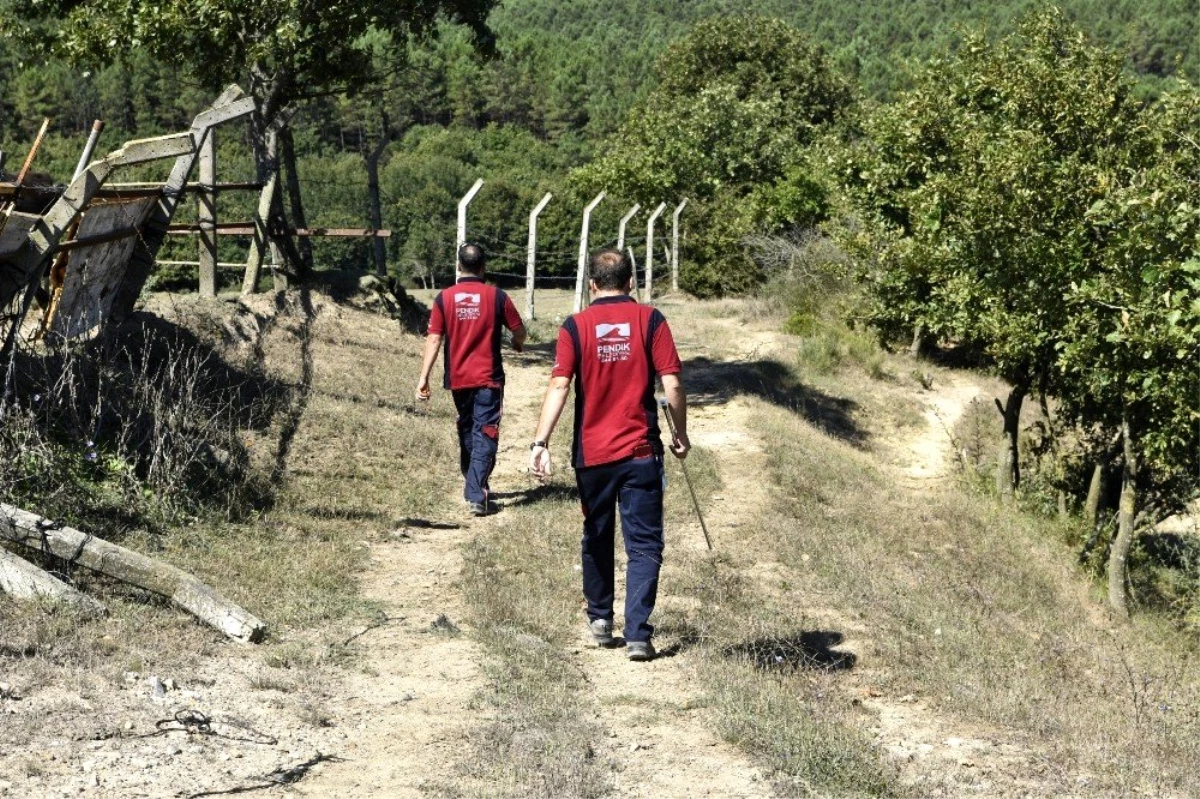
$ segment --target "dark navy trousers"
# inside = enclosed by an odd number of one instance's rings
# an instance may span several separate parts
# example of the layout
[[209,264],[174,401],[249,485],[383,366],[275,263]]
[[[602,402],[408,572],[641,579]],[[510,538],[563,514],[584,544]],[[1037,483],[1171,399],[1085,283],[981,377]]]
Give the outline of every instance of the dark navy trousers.
[[495,465],[498,446],[499,429],[503,399],[503,386],[455,390],[451,392],[458,412],[457,425],[460,450],[460,469],[465,479],[464,498],[471,503],[486,503],[489,489],[488,482]]
[[576,470],[576,475],[585,518],[582,542],[582,563],[583,585],[589,619],[612,619],[614,599],[614,539],[616,512],[619,507],[627,559],[625,618],[624,636],[627,641],[648,641],[654,629],[648,621],[655,604],[664,545],[663,526],[663,463],[658,455]]

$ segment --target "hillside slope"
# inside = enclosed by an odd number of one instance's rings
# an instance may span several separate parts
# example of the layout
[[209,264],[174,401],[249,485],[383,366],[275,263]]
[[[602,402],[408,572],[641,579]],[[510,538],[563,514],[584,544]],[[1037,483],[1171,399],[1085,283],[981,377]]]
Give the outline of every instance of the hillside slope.
[[[708,553],[677,464],[669,468],[666,563],[657,613],[659,660],[640,666],[588,645],[576,572],[579,513],[569,470],[539,488],[523,468],[549,365],[554,331],[570,300],[566,293],[546,293],[528,353],[511,357],[501,456],[494,482],[504,510],[483,520],[467,517],[460,503],[451,402],[440,390],[427,410],[411,401],[421,342],[386,317],[315,296],[309,328],[301,305],[255,300],[254,313],[274,319],[256,339],[271,370],[304,381],[304,351],[311,356],[311,381],[287,455],[285,496],[259,520],[212,538],[191,530],[213,555],[242,541],[287,541],[296,555],[260,586],[250,551],[223,583],[272,625],[272,640],[253,650],[227,644],[168,609],[129,602],[117,620],[60,625],[56,645],[48,628],[17,628],[0,650],[4,763],[0,795],[171,796],[263,788],[264,796],[681,796],[918,795],[1025,796],[1196,795],[1200,690],[1196,648],[1145,618],[1125,627],[1111,620],[1051,526],[1001,508],[960,479],[949,457],[956,417],[999,388],[983,377],[929,367],[918,381],[909,361],[888,356],[868,370],[851,360],[820,368],[804,345],[749,301],[661,300],[684,356],[695,449],[687,464],[715,543]],[[309,551],[358,563],[357,585],[342,585]],[[179,711],[202,711],[214,721],[210,735],[177,720]],[[119,636],[123,625],[166,631],[156,640],[129,642]],[[144,682],[149,674],[172,677],[172,688],[156,699]],[[204,558],[193,544],[166,550],[169,557]],[[568,434],[566,419],[553,445],[561,465]]]

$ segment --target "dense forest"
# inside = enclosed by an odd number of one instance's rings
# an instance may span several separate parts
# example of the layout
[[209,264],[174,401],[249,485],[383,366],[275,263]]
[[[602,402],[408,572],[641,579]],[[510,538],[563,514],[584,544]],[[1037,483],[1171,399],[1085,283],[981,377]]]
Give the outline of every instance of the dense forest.
[[[382,202],[381,222],[395,233],[388,243],[390,270],[402,278],[422,280],[451,261],[455,201],[478,176],[488,183],[473,207],[472,230],[515,272],[523,261],[526,213],[547,190],[556,194],[540,220],[544,267],[566,273],[572,268],[585,187],[569,174],[606,150],[611,137],[658,84],[660,59],[700,20],[754,14],[778,18],[822,50],[830,70],[846,80],[857,98],[882,102],[912,84],[915,66],[956,46],[969,31],[982,30],[992,39],[1011,32],[1020,16],[1038,4],[1027,1],[964,4],[917,0],[885,4],[820,0],[798,4],[779,0],[679,2],[636,0],[600,4],[587,0],[510,0],[493,9],[488,21],[495,34],[495,53],[481,54],[461,27],[445,24],[435,41],[405,47],[382,37],[373,52],[375,76],[303,99],[290,126],[310,225],[369,225],[368,168],[373,152]],[[108,123],[102,146],[182,128],[216,94],[217,80],[183,61],[153,56],[145,46],[70,59],[48,56],[32,45],[23,4],[8,0],[0,10],[0,147],[12,160],[24,154],[44,116],[52,119],[52,135],[36,166],[59,181],[66,179],[93,118]],[[1121,53],[1142,97],[1155,97],[1172,75],[1198,76],[1195,10],[1184,0],[1066,0],[1063,8],[1080,29]],[[370,261],[367,241],[318,241],[319,264],[354,268]],[[253,178],[254,164],[248,141],[222,141],[221,176],[230,180]],[[597,209],[595,231],[613,238],[624,198],[613,197]],[[245,218],[253,204],[251,198],[228,196],[221,199],[224,218]],[[243,245],[229,239],[223,259],[238,260]]]

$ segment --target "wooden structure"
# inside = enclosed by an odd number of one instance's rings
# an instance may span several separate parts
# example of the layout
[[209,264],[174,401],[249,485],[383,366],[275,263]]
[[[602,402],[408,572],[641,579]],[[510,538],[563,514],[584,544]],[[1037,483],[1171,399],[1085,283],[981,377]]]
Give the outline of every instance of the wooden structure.
[[96,616],[104,615],[106,611],[103,605],[93,598],[86,595],[43,570],[5,549],[0,548],[0,591],[22,600],[33,600],[44,599],[63,602],[82,611],[87,615]]
[[[248,116],[256,106],[237,86],[231,86],[182,133],[128,142],[121,149],[88,163],[103,124],[96,122],[72,181],[65,189],[25,184],[48,119],[14,183],[0,183],[0,330],[4,331],[1,360],[10,354],[22,328],[32,328],[32,334],[72,338],[92,334],[110,319],[118,321],[131,313],[167,235],[199,235],[199,261],[170,263],[198,267],[200,296],[215,297],[216,285],[218,235],[251,236],[248,263],[229,265],[244,270],[243,294],[256,290],[270,236],[389,236],[389,230],[308,228],[271,231],[268,224],[277,183],[218,183],[215,140],[217,126]],[[254,220],[219,224],[215,202],[221,191],[262,191]],[[157,183],[117,183],[109,180],[122,169],[174,157],[169,176]],[[186,195],[199,195],[198,222],[192,226],[170,224]],[[29,319],[35,297],[42,311],[40,319]],[[286,276],[276,271],[276,287],[286,287]]]
[[[21,212],[11,205],[0,211],[0,304],[8,323],[1,355],[9,357],[45,278],[50,270],[38,332],[51,332],[70,338],[92,333],[111,318],[120,319],[132,312],[196,164],[198,154],[215,126],[250,114],[255,104],[235,86],[226,90],[211,107],[196,117],[189,131],[132,142],[81,169],[44,214]],[[175,158],[169,177],[160,184],[118,184],[108,181],[120,169]],[[13,197],[22,189],[20,180],[6,192]],[[6,193],[0,185],[0,198]]]

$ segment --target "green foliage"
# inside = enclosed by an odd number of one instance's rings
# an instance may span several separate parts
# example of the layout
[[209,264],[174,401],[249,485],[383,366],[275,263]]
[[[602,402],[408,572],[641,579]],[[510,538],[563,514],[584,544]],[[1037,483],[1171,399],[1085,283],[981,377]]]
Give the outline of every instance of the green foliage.
[[[1082,423],[1114,427],[1125,417],[1135,431],[1140,454],[1160,482],[1195,485],[1200,436],[1200,378],[1195,369],[1180,368],[1200,357],[1200,202],[1194,178],[1200,171],[1200,149],[1194,141],[1195,121],[1200,110],[1200,91],[1181,83],[1160,104],[1140,136],[1147,155],[1120,182],[1114,181],[1086,215],[1092,237],[1102,242],[1097,268],[1069,287],[1066,299],[1071,312],[1059,349],[1059,366],[1070,389],[1063,394],[1068,409]],[[1178,501],[1186,495],[1179,491],[1168,491]]]
[[651,208],[662,200],[672,204],[686,196],[697,205],[688,211],[691,231],[680,281],[689,291],[701,296],[743,292],[760,280],[740,244],[745,237],[760,230],[811,224],[825,212],[824,191],[802,168],[804,149],[819,129],[835,120],[853,99],[848,85],[833,73],[824,54],[798,31],[777,20],[757,17],[739,17],[703,21],[665,55],[659,65],[661,84],[632,112],[603,157],[579,172],[576,179],[588,187],[608,187]]
[[982,347],[1010,382],[1046,385],[1066,307],[1057,299],[1072,278],[1090,267],[1090,243],[1082,215],[1098,197],[1106,177],[1121,168],[1125,141],[1140,121],[1117,56],[1090,45],[1057,14],[1049,13],[1028,19],[1019,35],[994,46],[971,36],[952,57],[934,64],[896,104],[881,108],[865,121],[866,138],[839,167],[855,201],[881,229],[873,239],[879,262],[867,279],[880,284],[871,313],[880,328],[890,332],[920,326],[932,334],[953,337]]
[[[77,63],[102,64],[133,48],[141,48],[165,63],[188,62],[195,70],[198,78],[210,88],[249,76],[252,82],[287,80],[286,99],[343,86],[352,87],[373,73],[372,51],[364,35],[376,30],[420,38],[434,34],[443,15],[469,28],[477,41],[489,48],[493,37],[485,22],[495,0],[444,2],[437,0],[380,0],[310,3],[299,0],[267,0],[248,7],[232,0],[212,0],[200,3],[155,3],[136,0],[8,0],[4,30],[40,53],[63,55]],[[271,108],[263,111],[271,119]]]

